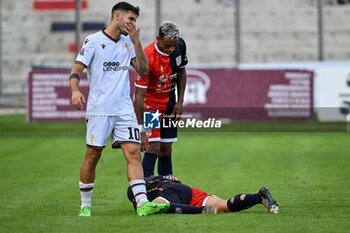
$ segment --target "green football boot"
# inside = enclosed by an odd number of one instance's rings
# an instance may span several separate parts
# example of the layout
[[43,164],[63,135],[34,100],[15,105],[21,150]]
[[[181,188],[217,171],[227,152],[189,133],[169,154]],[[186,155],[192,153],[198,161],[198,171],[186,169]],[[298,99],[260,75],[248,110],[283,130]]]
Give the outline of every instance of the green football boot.
[[149,202],[145,202],[142,206],[138,207],[137,208],[137,214],[140,216],[153,215],[151,214],[163,213],[167,211],[170,207],[170,204],[168,203],[159,203]]
[[87,206],[83,206],[85,207],[81,207],[79,214],[79,216],[86,217],[91,217],[91,212],[92,208]]

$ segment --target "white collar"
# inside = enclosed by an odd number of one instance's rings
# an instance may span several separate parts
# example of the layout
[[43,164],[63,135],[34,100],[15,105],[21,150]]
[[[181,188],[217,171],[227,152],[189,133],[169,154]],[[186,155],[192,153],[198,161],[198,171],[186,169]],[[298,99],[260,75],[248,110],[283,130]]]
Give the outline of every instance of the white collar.
[[157,40],[154,44],[155,48],[156,48],[157,52],[164,56],[169,56],[169,54],[163,52],[159,49],[157,45],[158,41]]

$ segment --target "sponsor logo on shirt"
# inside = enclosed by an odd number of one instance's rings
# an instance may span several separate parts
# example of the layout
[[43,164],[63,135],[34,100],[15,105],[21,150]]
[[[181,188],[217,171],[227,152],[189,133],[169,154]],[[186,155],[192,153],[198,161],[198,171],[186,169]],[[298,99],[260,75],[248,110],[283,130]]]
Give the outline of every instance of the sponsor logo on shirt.
[[120,63],[117,61],[107,61],[103,63],[103,71],[128,71],[129,66],[120,66]]
[[177,77],[177,73],[174,74],[169,75],[167,74],[163,74],[159,76],[159,80],[158,83],[168,82],[170,78],[171,80]]
[[169,75],[165,74],[162,74],[159,78],[158,82],[156,86],[157,87],[156,89],[157,93],[165,93],[170,92],[176,89],[176,82],[174,82],[170,81],[174,79],[177,77],[177,73]]

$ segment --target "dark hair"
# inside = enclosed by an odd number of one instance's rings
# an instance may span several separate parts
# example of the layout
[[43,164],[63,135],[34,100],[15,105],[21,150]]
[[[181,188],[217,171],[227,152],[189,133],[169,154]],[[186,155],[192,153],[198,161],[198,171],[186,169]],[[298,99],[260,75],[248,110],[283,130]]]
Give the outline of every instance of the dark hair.
[[126,2],[120,2],[113,6],[111,13],[113,18],[113,13],[117,10],[127,11],[131,11],[135,13],[138,17],[139,15],[140,9],[139,7],[135,7],[132,5]]

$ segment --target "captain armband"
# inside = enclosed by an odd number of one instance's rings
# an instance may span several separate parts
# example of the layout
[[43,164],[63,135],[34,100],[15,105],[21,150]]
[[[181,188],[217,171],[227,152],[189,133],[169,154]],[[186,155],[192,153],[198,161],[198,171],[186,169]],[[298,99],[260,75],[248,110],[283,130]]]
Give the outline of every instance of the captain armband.
[[74,78],[80,80],[80,78],[79,74],[75,73],[72,73],[69,78],[69,80],[73,79]]

